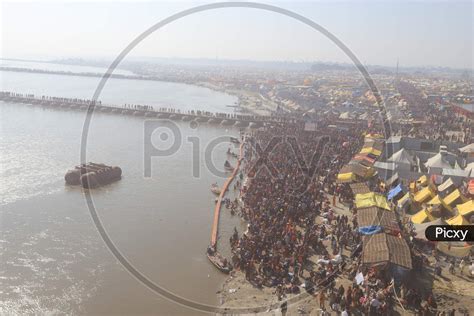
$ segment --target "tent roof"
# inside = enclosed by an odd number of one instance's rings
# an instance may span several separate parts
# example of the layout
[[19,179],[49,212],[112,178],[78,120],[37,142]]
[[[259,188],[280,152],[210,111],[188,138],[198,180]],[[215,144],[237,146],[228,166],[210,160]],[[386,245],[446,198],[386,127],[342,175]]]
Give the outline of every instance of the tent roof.
[[348,172],[344,173],[339,173],[337,176],[337,183],[345,183],[352,182],[354,179],[355,181],[355,174],[351,172]]
[[389,161],[397,163],[404,163],[413,165],[415,164],[414,160],[410,154],[409,155],[408,151],[403,148],[402,148],[391,156],[391,157],[386,160]]
[[370,191],[370,190],[368,186],[365,182],[361,182],[359,183],[355,183],[349,184],[350,187],[354,195],[359,194],[369,193]]
[[434,195],[434,194],[430,187],[426,187],[421,190],[422,191],[417,192],[415,196],[414,197],[414,201],[418,203],[422,203],[428,199],[428,198],[432,198]]
[[399,238],[385,233],[381,233],[369,236],[365,236],[362,238],[363,242],[362,263],[365,264],[376,264],[385,262],[389,262],[403,267],[408,269],[412,269],[412,262],[410,250],[404,239]]
[[386,199],[383,195],[377,194],[373,192],[368,192],[370,193],[360,194],[356,194],[355,198],[355,202],[356,206],[358,209],[375,206],[386,209],[387,210],[391,210],[391,209]]
[[422,210],[415,214],[411,217],[411,221],[415,224],[421,224],[427,221],[431,221],[435,220],[435,219],[427,209],[422,209]]
[[447,220],[446,221],[447,224],[450,225],[455,225],[453,226],[462,225],[469,225],[469,221],[468,221],[460,214]]
[[444,191],[454,184],[451,178],[448,178],[447,180],[440,185],[438,187],[438,191],[442,192],[443,191]]
[[375,156],[380,156],[382,152],[381,151],[381,150],[376,149],[372,147],[365,147],[359,152],[362,154],[371,154]]
[[453,169],[453,168],[449,163],[442,155],[441,153],[437,153],[437,154],[427,160],[425,164],[426,167],[434,168]]
[[424,186],[428,184],[428,177],[426,175],[422,175],[421,177],[416,180],[416,183],[420,185]]
[[470,200],[462,204],[458,204],[457,207],[457,209],[460,215],[466,216],[474,212],[474,200]]
[[445,205],[450,205],[459,198],[464,199],[464,198],[459,190],[460,189],[456,189],[444,198],[443,201],[447,204]]
[[400,230],[395,213],[373,206],[375,207],[371,207],[365,208],[358,210],[357,215],[357,221],[359,227],[372,226],[374,225],[383,227],[384,229],[395,230]]
[[391,200],[403,191],[402,189],[402,185],[400,184],[397,185],[397,186],[389,191],[387,197],[388,200]]
[[459,149],[461,152],[468,153],[473,153],[474,151],[474,143],[472,143],[470,144],[465,146]]

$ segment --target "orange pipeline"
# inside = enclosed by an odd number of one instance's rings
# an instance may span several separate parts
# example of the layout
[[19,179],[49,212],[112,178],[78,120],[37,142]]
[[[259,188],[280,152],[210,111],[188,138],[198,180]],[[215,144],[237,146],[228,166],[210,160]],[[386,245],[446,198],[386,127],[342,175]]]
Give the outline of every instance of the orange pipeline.
[[243,150],[244,142],[241,142],[240,149],[239,158],[235,167],[231,175],[227,179],[224,184],[222,188],[215,207],[213,224],[211,236],[211,246],[216,248],[217,242],[218,229],[220,213],[221,205],[222,200],[229,186],[237,174],[243,157]]

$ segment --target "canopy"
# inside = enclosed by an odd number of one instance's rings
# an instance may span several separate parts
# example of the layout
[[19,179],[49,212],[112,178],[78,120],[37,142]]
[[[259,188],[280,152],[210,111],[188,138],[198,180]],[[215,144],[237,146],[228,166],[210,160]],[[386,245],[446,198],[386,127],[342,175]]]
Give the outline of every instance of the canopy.
[[355,181],[355,174],[351,172],[347,173],[338,174],[337,179],[337,180],[339,183],[352,182],[354,179]]
[[428,177],[425,175],[421,176],[417,181],[416,179],[416,184],[423,186],[426,186],[428,183]]
[[464,202],[464,198],[459,190],[460,189],[456,189],[443,199],[446,204],[446,205],[450,205],[458,199],[461,198]]
[[375,163],[375,159],[371,158],[368,156],[364,154],[356,154],[353,158],[353,160],[358,161],[364,162],[369,165],[373,165]]
[[438,191],[441,192],[445,191],[446,190],[454,184],[451,178],[448,178],[445,182],[438,186]]
[[356,207],[358,208],[362,208],[376,206],[380,208],[383,208],[387,210],[391,210],[390,206],[388,204],[386,199],[383,195],[377,194],[373,192],[368,192],[370,193],[360,194],[356,194],[355,199]]
[[372,147],[364,147],[366,148],[361,148],[363,149],[359,152],[362,154],[371,154],[375,156],[380,156],[382,152],[381,151],[376,149]]
[[382,228],[381,226],[372,225],[370,226],[359,227],[358,232],[364,235],[371,235],[376,234],[380,232],[381,232]]
[[446,221],[447,224],[450,225],[456,226],[459,225],[468,225],[470,224],[468,220],[467,220],[460,214],[447,220]]
[[406,202],[407,203],[410,199],[410,194],[408,191],[402,198],[397,201],[397,205],[399,208],[403,208]]
[[434,194],[430,187],[425,187],[414,196],[414,201],[418,203],[424,203],[427,199],[435,197],[434,196]]
[[474,212],[474,200],[469,200],[469,201],[462,204],[458,204],[457,207],[457,209],[460,215],[467,216],[473,212]]
[[415,224],[420,224],[424,223],[428,221],[434,221],[435,219],[427,209],[422,209],[422,210],[415,214],[411,217],[411,221]]
[[415,163],[413,159],[409,153],[403,148],[402,148],[391,156],[391,157],[386,160],[389,161],[397,163],[403,163],[407,164],[414,165]]
[[403,185],[399,184],[397,186],[389,191],[387,197],[388,200],[391,200],[396,197],[396,196],[402,192],[402,186]]
[[465,146],[459,149],[461,152],[466,153],[473,153],[474,151],[474,143],[472,143],[470,144]]
[[443,156],[441,153],[439,153],[435,155],[427,160],[425,164],[426,167],[434,168],[451,169],[453,168],[449,163]]

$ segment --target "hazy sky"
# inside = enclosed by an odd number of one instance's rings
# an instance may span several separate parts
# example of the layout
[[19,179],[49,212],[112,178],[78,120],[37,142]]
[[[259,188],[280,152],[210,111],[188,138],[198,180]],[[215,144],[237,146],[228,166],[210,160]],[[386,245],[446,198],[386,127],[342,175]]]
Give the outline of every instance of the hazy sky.
[[[346,44],[359,58],[363,63],[394,66],[398,57],[402,66],[447,66],[459,68],[473,68],[473,36],[474,32],[473,5],[471,1],[454,1],[441,2],[375,1],[330,2],[324,1],[286,2],[262,2],[283,7],[308,17],[326,28]],[[114,57],[141,32],[160,20],[183,9],[208,2],[122,2],[102,1],[88,2],[69,1],[36,3],[20,2],[2,2],[1,52],[3,58],[23,58]],[[254,9],[220,9],[193,15],[172,23],[149,37],[132,52],[132,56],[271,60],[350,62],[348,58],[329,40],[300,22],[278,14]]]

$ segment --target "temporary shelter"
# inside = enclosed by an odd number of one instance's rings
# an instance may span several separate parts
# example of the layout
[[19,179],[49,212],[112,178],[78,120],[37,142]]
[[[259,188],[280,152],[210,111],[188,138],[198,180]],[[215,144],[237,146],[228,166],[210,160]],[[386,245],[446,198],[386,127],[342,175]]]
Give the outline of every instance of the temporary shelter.
[[391,209],[387,202],[386,198],[382,195],[372,192],[368,192],[370,193],[360,194],[356,194],[355,198],[355,202],[356,206],[358,209],[368,207],[376,206],[387,210],[391,210]]
[[430,187],[429,186],[422,189],[422,190],[416,193],[413,200],[418,203],[423,203],[434,197],[435,194],[434,193]]
[[447,224],[450,225],[456,226],[461,225],[468,225],[470,224],[468,220],[463,216],[460,214],[458,214],[458,215],[447,220],[446,221]]
[[462,204],[458,204],[456,207],[458,211],[459,214],[463,216],[468,216],[472,213],[474,212],[474,201],[472,200],[470,200]]
[[411,221],[415,224],[421,224],[427,222],[434,221],[435,219],[431,214],[429,210],[427,209],[422,209],[422,210],[415,214],[411,217]]

